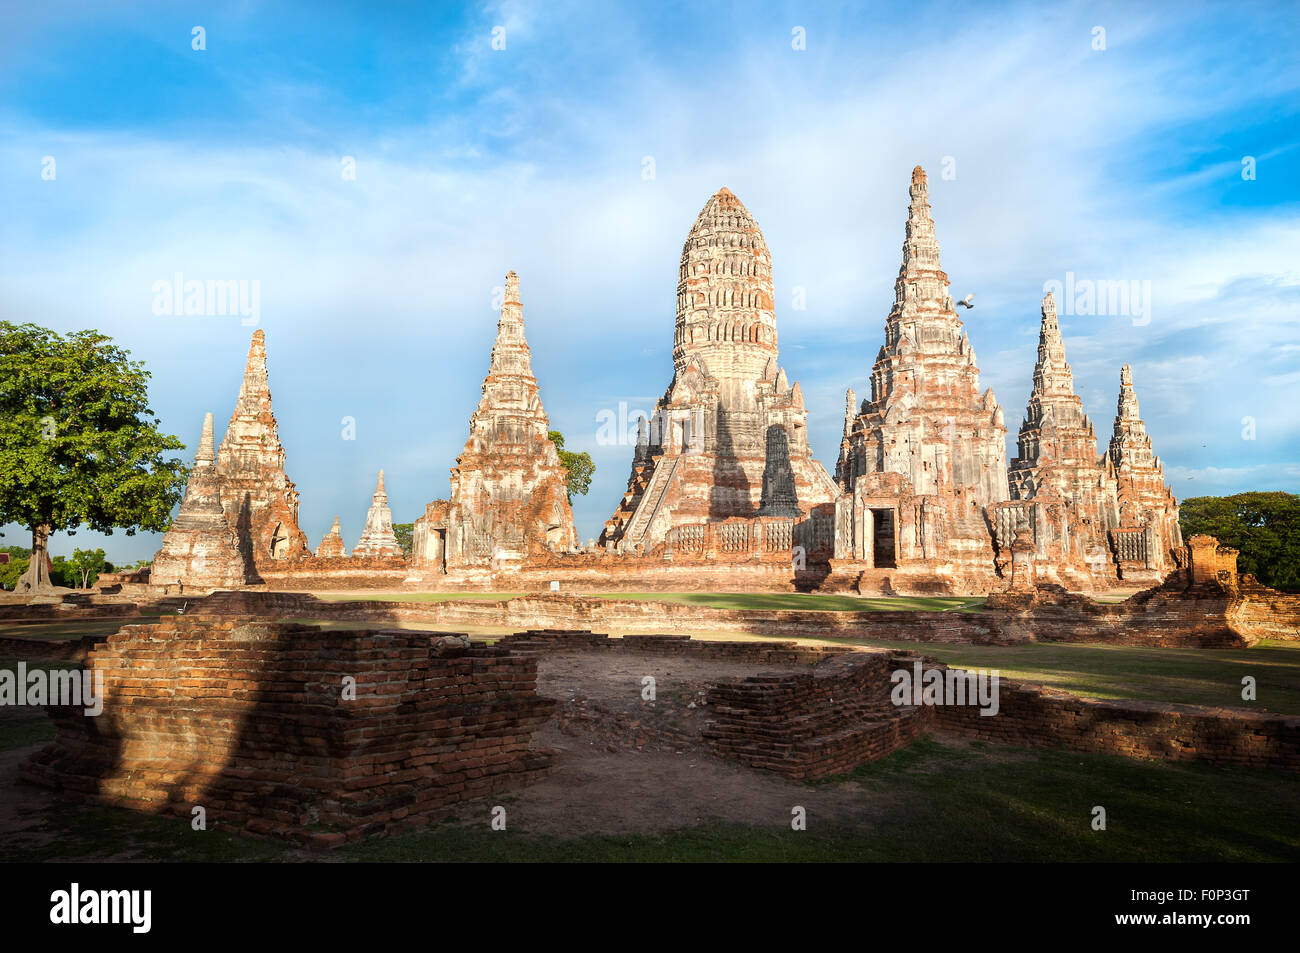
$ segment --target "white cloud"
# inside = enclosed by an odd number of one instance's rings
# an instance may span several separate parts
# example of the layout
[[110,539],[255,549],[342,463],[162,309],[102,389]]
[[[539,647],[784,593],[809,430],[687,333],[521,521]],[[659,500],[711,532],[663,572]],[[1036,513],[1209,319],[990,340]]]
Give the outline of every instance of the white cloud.
[[[1300,225],[1264,208],[1188,218],[1180,207],[1196,184],[1237,171],[1224,162],[1172,177],[1169,189],[1155,191],[1125,157],[1143,154],[1162,129],[1249,105],[1250,97],[1292,85],[1262,61],[1227,83],[1213,62],[1190,77],[1187,63],[1142,52],[1158,21],[1113,21],[1107,54],[1092,54],[1074,13],[1039,14],[1015,26],[955,24],[921,66],[896,25],[873,40],[810,26],[808,54],[791,54],[787,36],[747,44],[712,63],[657,62],[637,40],[642,20],[609,16],[578,37],[577,15],[505,4],[484,10],[459,45],[463,89],[479,94],[474,113],[420,117],[329,153],[291,137],[292,146],[53,130],[10,118],[0,140],[0,172],[9,186],[10,214],[0,228],[1,316],[63,328],[93,324],[118,338],[153,368],[155,403],[169,429],[191,438],[205,409],[224,419],[233,401],[249,329],[219,318],[160,320],[149,312],[152,282],[172,276],[260,279],[277,411],[313,543],[336,513],[359,527],[376,467],[385,465],[399,520],[447,492],[446,472],[463,442],[493,335],[492,290],[511,267],[520,273],[529,337],[548,413],[576,449],[593,445],[596,411],[623,399],[637,407],[668,385],[677,263],[683,238],[702,204],[719,185],[731,186],[760,221],[773,252],[784,363],[807,394],[815,453],[833,467],[846,385],[865,397],[900,256],[911,166],[929,169],[934,213],[954,293],[977,292],[976,308],[962,316],[1013,430],[1029,392],[1042,283],[1070,271],[1096,279],[1151,280],[1155,298],[1149,326],[1118,318],[1062,317],[1078,386],[1105,442],[1121,363],[1132,362],[1156,449],[1171,463],[1199,464],[1200,444],[1226,462],[1240,453],[1240,416],[1256,414],[1264,438],[1250,452],[1297,457],[1288,408],[1300,401],[1300,382],[1277,359],[1299,344]],[[594,536],[623,490],[631,452],[603,452],[590,496],[579,502],[581,536]],[[1263,474],[1296,489],[1296,471],[1278,460],[1217,478],[1224,487]],[[556,88],[566,71],[582,77],[611,62],[619,68],[581,97]],[[346,412],[362,419],[365,439],[340,447],[336,420]],[[39,156],[58,156],[58,181],[39,181]],[[507,26],[508,53],[490,51],[490,25]],[[790,286],[807,288],[808,311],[789,311]],[[341,180],[341,155],[357,157],[357,181]],[[656,157],[656,179],[642,180],[642,156]],[[943,157],[956,158],[957,179],[941,178]],[[312,95],[286,87],[276,101]]]

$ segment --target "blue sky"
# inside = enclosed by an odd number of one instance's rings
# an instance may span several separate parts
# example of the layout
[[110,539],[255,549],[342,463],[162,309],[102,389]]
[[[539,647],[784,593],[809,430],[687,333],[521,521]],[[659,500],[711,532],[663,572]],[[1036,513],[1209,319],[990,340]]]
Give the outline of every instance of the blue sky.
[[[591,450],[599,467],[589,495],[574,504],[582,538],[595,536],[624,490],[632,448],[596,443],[601,411],[647,410],[669,383],[677,265],[686,232],[709,195],[727,185],[757,217],[773,253],[782,364],[804,388],[815,455],[833,469],[846,386],[866,395],[898,267],[912,165],[926,167],[944,264],[958,297],[975,291],[977,308],[963,314],[987,386],[993,386],[1014,437],[1030,389],[1043,285],[1052,280],[1151,282],[1149,317],[1061,313],[1069,361],[1104,445],[1114,415],[1120,365],[1132,363],[1142,412],[1178,497],[1300,486],[1300,19],[1295,3],[1130,5],[792,4],[85,4],[50,2],[0,12],[0,319],[108,332],[153,370],[152,401],[166,428],[194,446],[205,410],[229,419],[251,331],[236,315],[154,315],[154,283],[180,272],[188,279],[259,281],[276,414],[313,546],[338,514],[349,547],[360,532],[377,469],[383,466],[395,520],[410,521],[448,491],[447,472],[464,443],[495,331],[494,290],[516,269],[543,402],[571,448]],[[91,541],[122,562],[153,555],[156,536],[55,537],[56,554]],[[356,440],[342,440],[343,417],[356,419]],[[206,50],[192,50],[193,27],[204,27]],[[342,177],[343,156],[355,157],[356,180]],[[1243,158],[1254,157],[1255,179],[1242,178]]]

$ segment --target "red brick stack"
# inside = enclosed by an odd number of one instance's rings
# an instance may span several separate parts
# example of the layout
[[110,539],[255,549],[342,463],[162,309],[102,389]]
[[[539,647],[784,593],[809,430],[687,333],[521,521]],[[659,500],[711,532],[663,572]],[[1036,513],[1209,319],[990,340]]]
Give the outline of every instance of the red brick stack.
[[[89,651],[86,670],[103,673],[106,699],[102,716],[88,717],[79,709],[50,709],[59,730],[57,739],[22,765],[23,776],[91,801],[189,817],[196,806],[204,807],[209,825],[231,826],[252,834],[285,836],[318,846],[332,846],[385,830],[422,825],[454,803],[527,783],[548,770],[551,753],[531,748],[534,732],[551,716],[555,703],[536,694],[536,660],[405,631],[326,632],[309,625],[175,618],[155,625],[129,625]],[[345,698],[345,679],[355,679],[355,698]]]
[[890,673],[897,665],[889,653],[854,652],[827,659],[807,673],[753,676],[737,683],[719,683],[710,689],[707,701],[715,720],[703,732],[718,754],[794,779],[815,779],[841,774],[909,744],[924,732],[929,723],[928,712],[913,706],[896,707],[890,703]]

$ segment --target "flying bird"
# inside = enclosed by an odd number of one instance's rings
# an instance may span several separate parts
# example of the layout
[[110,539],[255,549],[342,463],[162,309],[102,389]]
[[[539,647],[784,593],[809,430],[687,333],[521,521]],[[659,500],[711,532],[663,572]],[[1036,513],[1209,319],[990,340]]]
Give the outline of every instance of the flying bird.
[[965,307],[969,309],[974,307],[973,306],[972,300],[975,294],[971,293],[964,298],[958,301],[957,305]]

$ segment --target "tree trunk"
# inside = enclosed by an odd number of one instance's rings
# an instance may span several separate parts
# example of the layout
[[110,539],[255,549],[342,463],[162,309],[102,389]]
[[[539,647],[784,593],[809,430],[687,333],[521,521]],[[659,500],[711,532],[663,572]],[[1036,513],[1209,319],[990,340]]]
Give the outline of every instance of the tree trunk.
[[32,552],[28,569],[18,580],[15,589],[18,592],[38,593],[51,592],[55,589],[48,567],[48,540],[51,530],[49,524],[41,524],[32,528]]

